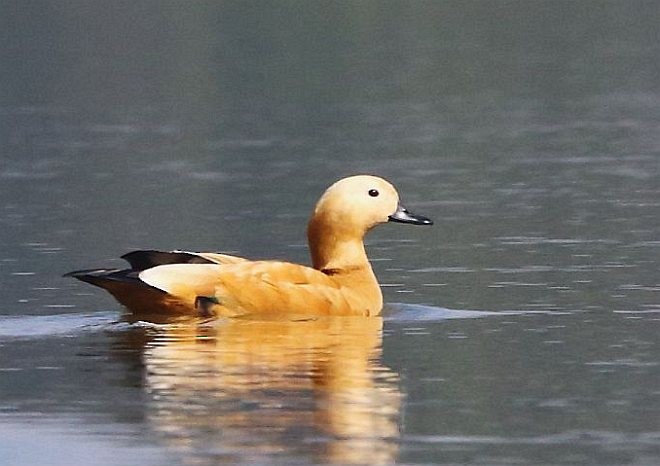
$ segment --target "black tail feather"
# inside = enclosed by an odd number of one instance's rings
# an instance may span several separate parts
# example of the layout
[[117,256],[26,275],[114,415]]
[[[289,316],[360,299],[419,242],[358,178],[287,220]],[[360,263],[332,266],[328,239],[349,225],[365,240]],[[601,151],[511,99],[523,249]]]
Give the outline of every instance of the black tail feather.
[[133,283],[137,284],[142,283],[135,271],[128,269],[89,269],[85,270],[72,271],[63,275],[65,277],[72,277],[87,283],[104,288],[104,283],[111,282]]
[[63,276],[72,277],[104,289],[114,296],[119,302],[130,310],[134,315],[149,316],[149,320],[156,315],[167,315],[188,314],[194,309],[191,304],[167,293],[140,280],[138,271],[130,269],[91,269],[70,272]]

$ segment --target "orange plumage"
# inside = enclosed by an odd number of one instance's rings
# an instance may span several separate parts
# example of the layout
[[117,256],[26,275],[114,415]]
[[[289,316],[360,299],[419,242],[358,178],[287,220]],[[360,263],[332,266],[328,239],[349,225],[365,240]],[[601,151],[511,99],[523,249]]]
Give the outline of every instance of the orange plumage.
[[433,223],[427,218],[413,215],[400,205],[398,193],[389,182],[374,176],[360,175],[342,179],[328,188],[316,205],[308,226],[308,239],[313,267],[277,261],[253,261],[218,253],[136,251],[123,256],[132,265],[130,270],[84,270],[66,274],[105,289],[136,315],[213,314],[223,316],[274,314],[297,315],[378,315],[382,307],[382,294],[366,254],[363,242],[364,235],[376,225],[390,221],[428,225]]

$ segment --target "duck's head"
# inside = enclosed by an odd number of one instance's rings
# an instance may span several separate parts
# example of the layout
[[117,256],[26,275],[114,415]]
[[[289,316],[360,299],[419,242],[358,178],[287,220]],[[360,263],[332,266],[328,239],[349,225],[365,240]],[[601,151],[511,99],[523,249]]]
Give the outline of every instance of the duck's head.
[[358,175],[339,180],[327,189],[316,205],[310,225],[316,223],[329,233],[340,236],[342,232],[352,236],[361,238],[368,230],[381,223],[392,222],[408,223],[418,225],[433,225],[432,221],[426,217],[413,214],[400,204],[398,193],[392,184],[379,177],[367,175]]

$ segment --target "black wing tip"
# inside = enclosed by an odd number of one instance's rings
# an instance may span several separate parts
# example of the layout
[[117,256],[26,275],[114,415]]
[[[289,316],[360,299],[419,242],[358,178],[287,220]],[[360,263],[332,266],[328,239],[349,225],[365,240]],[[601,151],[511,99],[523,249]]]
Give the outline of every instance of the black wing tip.
[[135,270],[144,270],[153,266],[152,257],[156,255],[161,253],[161,251],[155,250],[137,250],[131,251],[120,256],[120,258],[126,261],[130,264],[131,268]]
[[128,262],[133,270],[140,271],[161,265],[190,263],[195,264],[212,263],[214,262],[192,253],[183,251],[169,251],[169,252],[154,250],[137,250],[125,254],[120,257]]
[[161,251],[150,249],[148,250],[136,250],[130,251],[120,256],[120,258],[126,260],[130,262],[130,258],[131,259],[135,257],[141,256],[144,254],[149,254],[160,253]]

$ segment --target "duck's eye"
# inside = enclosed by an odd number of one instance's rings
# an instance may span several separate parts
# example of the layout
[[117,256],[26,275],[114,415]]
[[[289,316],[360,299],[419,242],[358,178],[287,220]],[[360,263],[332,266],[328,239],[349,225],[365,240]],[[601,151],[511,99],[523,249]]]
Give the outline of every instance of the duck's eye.
[[372,197],[377,197],[379,195],[379,191],[375,189],[370,189],[368,192],[368,194]]

